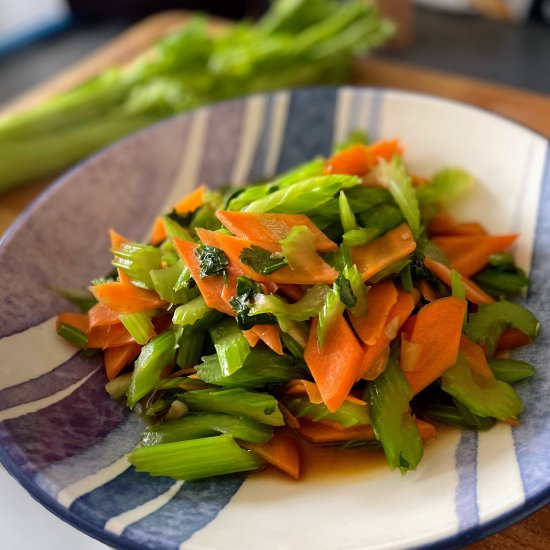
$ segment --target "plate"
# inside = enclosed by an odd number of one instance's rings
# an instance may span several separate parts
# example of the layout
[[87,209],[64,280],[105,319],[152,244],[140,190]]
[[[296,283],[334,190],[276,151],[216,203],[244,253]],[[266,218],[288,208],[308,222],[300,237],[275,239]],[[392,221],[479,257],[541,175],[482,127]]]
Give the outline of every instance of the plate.
[[[433,97],[391,90],[343,87],[284,91],[220,104],[162,122],[113,145],[67,173],[27,209],[0,242],[0,457],[4,465],[35,498],[65,521],[117,549],[197,549],[369,549],[427,547],[451,549],[473,541],[518,520],[550,500],[550,384],[548,328],[550,324],[550,155],[547,139],[509,120],[470,106]],[[486,433],[444,431],[427,446],[420,468],[403,476],[366,457],[364,466],[314,468],[298,483],[276,475],[238,476],[184,483],[134,472],[124,457],[139,440],[142,422],[106,396],[100,356],[84,359],[55,335],[55,315],[68,307],[49,287],[83,287],[109,267],[108,227],[138,241],[147,235],[155,216],[201,182],[214,186],[269,177],[318,154],[326,154],[356,128],[366,129],[371,139],[399,137],[406,147],[406,162],[414,174],[429,175],[439,167],[453,165],[469,169],[479,182],[474,193],[456,206],[456,214],[467,220],[480,220],[492,231],[522,233],[515,250],[520,265],[529,271],[534,285],[525,303],[541,321],[543,329],[537,344],[518,354],[540,367],[536,379],[518,386],[526,407],[517,429],[501,424]]]

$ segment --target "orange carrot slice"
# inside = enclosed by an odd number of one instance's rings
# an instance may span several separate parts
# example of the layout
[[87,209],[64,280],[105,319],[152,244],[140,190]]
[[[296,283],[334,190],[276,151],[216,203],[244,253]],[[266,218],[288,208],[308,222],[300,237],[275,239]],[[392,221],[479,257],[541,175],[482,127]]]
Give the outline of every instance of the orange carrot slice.
[[111,348],[104,350],[104,358],[106,373],[108,380],[114,379],[122,370],[129,363],[136,359],[140,352],[141,346],[134,342],[119,347]]
[[[268,276],[258,273],[240,261],[240,255],[244,248],[248,248],[254,245],[260,246],[272,252],[280,252],[281,248],[279,244],[273,244],[259,243],[225,234],[221,233],[215,233],[215,237],[219,245],[229,259],[231,264],[244,274],[254,280],[259,282],[263,282],[299,284],[315,284],[324,282],[329,283],[335,280],[337,276],[337,272],[317,255],[314,260],[309,263],[306,268],[300,269],[292,269],[288,266],[283,267],[272,274]],[[202,229],[197,229],[197,233],[202,241],[208,240],[214,232]]]
[[407,224],[403,223],[380,237],[363,246],[353,247],[351,250],[352,258],[364,280],[366,281],[387,267],[404,258],[410,254],[415,250],[416,246],[413,236]]
[[344,174],[362,176],[379,163],[381,158],[388,161],[396,155],[402,154],[402,149],[397,139],[380,141],[367,146],[360,144],[353,145],[342,150],[336,153],[326,162],[325,171],[328,174]]
[[417,285],[418,283],[418,288],[423,298],[428,302],[436,301],[439,297],[432,285],[424,279],[419,279]]
[[[112,249],[117,249],[124,243],[128,242],[128,239],[122,236],[112,229],[110,229],[109,232],[111,243]],[[125,283],[130,284],[130,279],[126,273],[122,269],[117,267],[117,270],[119,281]]]
[[446,211],[441,211],[431,219],[428,228],[428,233],[430,237],[435,236],[482,235],[488,233],[479,223],[465,222],[459,222]]
[[[475,304],[494,303],[494,299],[484,291],[470,279],[463,275],[459,274],[465,289],[466,298],[471,302]],[[424,261],[425,266],[436,276],[449,287],[451,286],[451,268],[430,258],[426,258]]]
[[278,284],[278,290],[281,294],[285,296],[294,302],[298,301],[304,296],[304,291],[301,286],[293,284]]
[[489,257],[494,254],[506,251],[517,238],[517,234],[509,235],[481,235],[449,236],[435,237],[431,240],[437,246],[447,255],[452,262],[455,269],[463,275],[469,277],[480,271],[484,267],[488,264]]
[[531,340],[526,334],[517,329],[512,327],[507,327],[502,333],[498,341],[496,349],[497,351],[510,350],[525,346],[529,344]]
[[467,306],[467,301],[451,296],[441,298],[423,307],[418,313],[410,339],[410,343],[422,345],[422,353],[417,361],[414,370],[409,370],[404,373],[414,394],[416,394],[438,378],[448,368],[456,362],[461,338],[462,328]]
[[165,226],[161,217],[157,217],[154,222],[149,239],[149,242],[153,245],[157,245],[163,242],[167,237]]
[[365,378],[369,380],[374,380],[385,368],[389,354],[389,347],[390,343],[396,336],[398,331],[406,321],[414,309],[417,301],[417,295],[412,292],[407,292],[400,289],[397,293],[397,298],[388,315],[383,330],[377,340],[371,345],[366,347],[358,371],[358,378]]
[[248,446],[256,453],[268,463],[295,479],[299,479],[300,465],[299,454],[297,441],[292,435],[278,432],[266,443],[260,444],[249,443]]
[[89,288],[91,292],[97,300],[108,308],[119,313],[133,313],[153,310],[159,308],[167,307],[168,303],[160,298],[156,292],[137,287],[129,283],[121,282],[111,282],[92,286]]
[[102,303],[98,302],[88,311],[89,327],[92,328],[96,326],[105,325],[110,325],[120,323],[119,314],[113,310],[107,307]]
[[472,373],[474,380],[481,385],[494,380],[494,375],[489,365],[482,347],[471,340],[463,334],[460,341],[459,350],[465,357],[468,365]]
[[307,216],[302,214],[260,213],[217,210],[216,215],[225,227],[238,237],[253,240],[258,243],[277,244],[289,234],[294,226],[305,226],[312,232],[315,237],[316,250],[322,252],[337,250],[337,244],[330,240]]
[[278,325],[255,325],[251,330],[255,334],[271,349],[276,353],[283,356],[283,350],[280,335],[280,330]]
[[199,261],[195,254],[195,251],[198,245],[174,237],[173,241],[178,253],[189,269],[207,305],[212,308],[227,314],[234,316],[233,310],[227,302],[222,296],[225,284],[222,276],[200,277],[200,268]]
[[204,198],[204,193],[206,189],[205,185],[201,185],[193,191],[177,202],[174,208],[178,214],[184,214],[195,211],[197,209],[203,204]]
[[335,323],[334,329],[328,333],[321,347],[318,346],[317,337],[318,318],[314,318],[310,325],[309,335],[304,354],[305,361],[318,387],[324,402],[328,409],[332,412],[338,409],[349,393],[357,377],[358,368],[363,354],[362,347],[342,315]]
[[245,338],[250,346],[251,347],[255,347],[260,340],[260,338],[252,329],[248,329],[242,331]]
[[366,316],[359,318],[350,313],[349,318],[352,325],[356,333],[366,345],[372,345],[377,341],[383,329],[389,314],[392,307],[397,302],[398,293],[392,280],[385,280],[370,287],[368,291],[368,308]]
[[89,323],[87,314],[82,313],[64,312],[58,315],[56,322],[56,328],[58,329],[63,324],[65,324],[75,328],[85,333],[88,331]]

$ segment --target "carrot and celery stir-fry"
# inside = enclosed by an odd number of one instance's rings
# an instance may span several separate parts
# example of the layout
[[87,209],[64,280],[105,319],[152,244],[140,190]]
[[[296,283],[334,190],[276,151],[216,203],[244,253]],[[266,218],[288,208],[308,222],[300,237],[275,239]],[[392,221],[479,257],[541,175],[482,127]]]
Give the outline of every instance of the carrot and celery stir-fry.
[[140,445],[128,457],[138,470],[183,480],[257,470],[269,463],[296,479],[300,474],[298,440],[313,445],[382,446],[391,469],[415,470],[423,454],[424,441],[433,437],[439,424],[484,431],[499,421],[514,425],[523,406],[512,385],[534,374],[532,365],[510,358],[510,350],[533,341],[540,325],[529,311],[509,299],[525,290],[530,282],[508,251],[518,235],[491,235],[477,222],[459,223],[446,209],[473,184],[472,177],[461,169],[444,169],[427,179],[409,175],[401,158],[403,151],[397,139],[370,144],[360,140],[345,145],[327,159],[316,158],[267,183],[216,192],[200,186],[155,222],[149,243],[133,242],[112,231],[113,272],[90,286],[91,295],[68,295],[83,312],[59,314],[58,333],[81,349],[103,349],[109,394],[149,420]]

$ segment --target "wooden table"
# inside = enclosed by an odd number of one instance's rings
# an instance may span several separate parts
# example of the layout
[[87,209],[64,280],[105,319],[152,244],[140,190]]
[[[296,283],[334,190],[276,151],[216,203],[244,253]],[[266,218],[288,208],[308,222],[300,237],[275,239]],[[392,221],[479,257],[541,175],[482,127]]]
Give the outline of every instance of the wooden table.
[[[371,58],[356,62],[353,73],[352,83],[397,88],[429,93],[470,103],[506,116],[530,127],[550,138],[550,97],[517,89],[493,84],[483,81],[378,59]],[[146,19],[109,44],[64,72],[4,106],[0,112],[23,110],[54,94],[68,89],[96,74],[107,66],[126,63],[147,50],[156,39],[181,26],[188,18],[184,12],[173,11],[160,14]],[[539,550],[550,549],[550,505],[515,525],[480,542],[468,546],[468,550]],[[0,235],[4,232],[26,205],[51,182],[51,177],[7,193],[0,199]],[[225,24],[220,22],[213,26],[218,29]]]

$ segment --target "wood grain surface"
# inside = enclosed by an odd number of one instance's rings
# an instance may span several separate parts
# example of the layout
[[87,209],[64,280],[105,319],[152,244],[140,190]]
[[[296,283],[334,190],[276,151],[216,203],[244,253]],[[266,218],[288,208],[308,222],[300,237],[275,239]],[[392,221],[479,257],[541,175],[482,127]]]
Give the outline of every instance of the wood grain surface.
[[[355,63],[351,82],[355,84],[407,89],[463,101],[506,116],[530,127],[550,138],[550,97],[526,91],[494,84],[483,81],[375,58],[369,58]],[[71,88],[111,65],[128,63],[138,55],[147,51],[154,41],[184,24],[188,17],[185,12],[171,11],[150,17],[135,26],[107,45],[57,76],[33,89],[0,108],[0,113],[20,111],[33,105],[48,97]],[[550,550],[550,504],[511,527],[481,541],[468,546],[468,550]],[[4,194],[0,199],[0,236],[29,202],[48,186],[50,178]],[[213,25],[213,30],[220,30],[226,23],[219,21]]]

